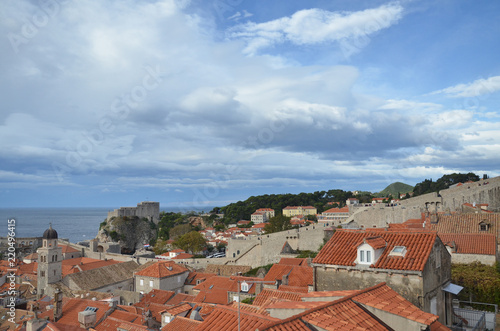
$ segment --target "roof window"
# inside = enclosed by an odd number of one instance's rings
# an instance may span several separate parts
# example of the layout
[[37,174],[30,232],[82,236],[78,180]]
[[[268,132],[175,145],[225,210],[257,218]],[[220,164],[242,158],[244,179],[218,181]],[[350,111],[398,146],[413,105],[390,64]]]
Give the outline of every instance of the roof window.
[[395,246],[389,254],[389,256],[399,256],[404,257],[406,253],[407,250],[405,246]]

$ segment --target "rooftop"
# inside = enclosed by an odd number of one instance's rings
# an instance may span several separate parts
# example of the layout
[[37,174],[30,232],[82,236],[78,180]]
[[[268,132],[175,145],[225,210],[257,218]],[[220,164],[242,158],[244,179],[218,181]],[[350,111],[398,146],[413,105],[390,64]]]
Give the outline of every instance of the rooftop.
[[[406,232],[402,233],[387,231],[381,231],[376,234],[388,243],[386,248],[378,260],[370,267],[380,269],[423,271],[437,236],[436,232]],[[323,264],[345,266],[356,266],[355,261],[357,257],[357,247],[366,239],[373,237],[373,232],[369,231],[355,230],[337,230],[312,262],[316,264]],[[406,253],[404,257],[399,257],[389,256],[389,254],[395,246],[402,246],[406,247]]]
[[141,276],[157,278],[163,278],[168,277],[179,274],[190,271],[184,266],[171,261],[159,261],[135,273],[136,276]]

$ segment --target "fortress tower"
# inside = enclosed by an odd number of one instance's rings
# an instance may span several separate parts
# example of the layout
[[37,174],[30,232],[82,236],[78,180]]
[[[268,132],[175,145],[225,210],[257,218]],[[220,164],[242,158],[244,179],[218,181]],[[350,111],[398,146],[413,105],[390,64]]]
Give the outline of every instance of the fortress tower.
[[62,280],[62,248],[58,247],[58,235],[56,230],[54,230],[50,224],[49,228],[43,233],[42,242],[42,247],[38,248],[37,252],[39,257],[37,274],[38,278],[37,286],[38,296],[40,297],[46,294],[48,295],[52,295],[52,289],[48,285],[58,282]]

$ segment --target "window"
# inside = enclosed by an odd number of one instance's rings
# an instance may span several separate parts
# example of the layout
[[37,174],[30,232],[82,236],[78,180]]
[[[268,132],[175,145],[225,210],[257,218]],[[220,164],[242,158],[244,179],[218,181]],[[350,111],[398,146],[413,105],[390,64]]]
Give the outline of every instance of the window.
[[488,231],[488,224],[482,223],[480,225],[480,231]]
[[153,287],[153,282],[151,279],[149,282],[149,286],[152,287]]
[[367,263],[371,263],[371,251],[368,251],[367,249],[366,254],[366,261]]
[[389,254],[389,256],[400,256],[404,257],[406,253],[406,247],[404,246],[395,246]]
[[241,285],[241,291],[243,292],[247,292],[249,291],[249,287],[248,283],[244,282],[242,282]]
[[177,282],[181,282],[181,276],[178,276],[177,281]]
[[365,251],[361,250],[360,251],[360,262],[365,262],[365,254],[364,256]]
[[86,307],[84,311],[88,311],[95,312],[99,309],[95,307],[91,307],[89,306],[87,307]]
[[40,275],[41,277],[45,277],[45,271],[41,271]]
[[142,279],[141,278],[139,282],[141,287],[142,286],[144,285],[144,280]]

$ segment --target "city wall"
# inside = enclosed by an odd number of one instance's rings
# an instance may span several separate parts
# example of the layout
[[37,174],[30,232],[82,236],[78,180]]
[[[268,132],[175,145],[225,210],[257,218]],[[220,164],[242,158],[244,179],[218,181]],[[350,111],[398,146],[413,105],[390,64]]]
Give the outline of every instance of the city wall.
[[250,238],[240,239],[230,239],[227,247],[226,254],[227,264],[246,265],[252,266],[252,268],[278,262],[284,256],[290,257],[290,255],[282,255],[283,247],[287,241],[293,250],[305,250],[318,251],[321,244],[323,244],[325,235],[324,231],[328,224],[314,224],[302,228],[289,230],[276,233],[266,234]]

